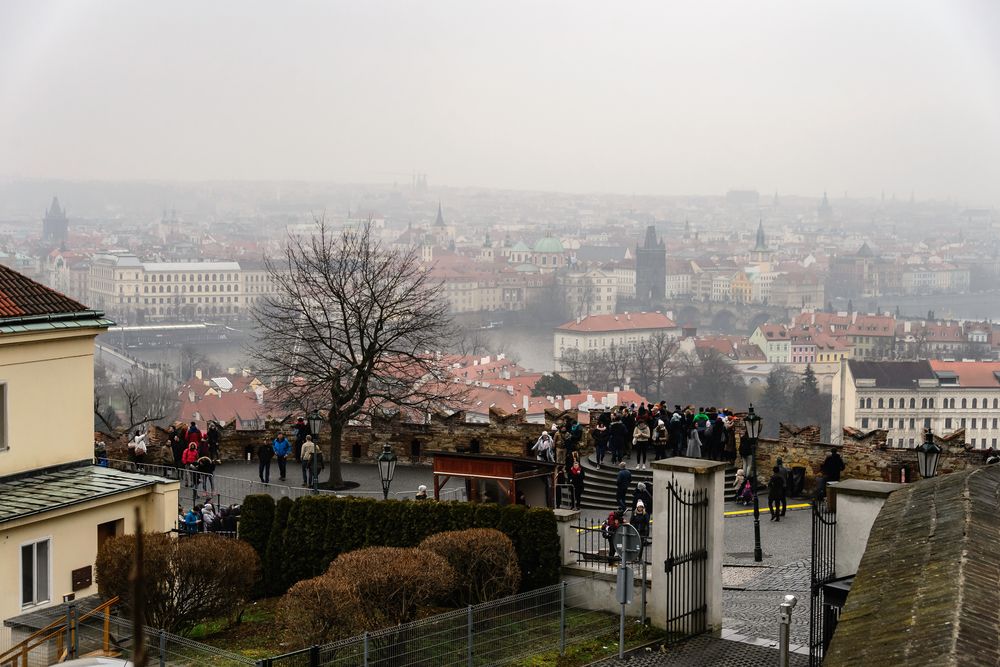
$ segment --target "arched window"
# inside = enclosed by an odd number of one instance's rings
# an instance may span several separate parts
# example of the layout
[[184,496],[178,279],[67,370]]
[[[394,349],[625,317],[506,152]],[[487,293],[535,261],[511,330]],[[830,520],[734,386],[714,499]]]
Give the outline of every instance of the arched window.
[[894,408],[894,398],[890,397],[888,401],[888,408],[890,409]]
[[902,397],[900,397],[898,404],[899,409],[904,409],[905,407],[905,399]]
[[915,398],[910,398],[909,405],[910,409],[915,409],[916,405]]
[[927,400],[926,398],[922,398],[921,403],[921,407],[922,409],[926,409],[927,407]]
[[928,407],[931,409],[935,408],[934,407],[934,398],[930,398],[929,400],[928,398]]
[[879,398],[877,404],[878,408],[884,408],[884,402],[883,398]]
[[961,408],[963,409],[967,408],[967,400],[966,398],[962,398],[961,403]]
[[864,409],[865,407],[865,400],[866,399],[863,398],[859,399],[859,407],[860,409]]
[[1000,399],[994,397],[993,402],[993,409],[1000,409]]
[[872,403],[871,398],[867,398],[865,401],[865,407],[868,409],[870,409],[872,405]]
[[973,397],[971,407],[972,409],[976,409],[977,407],[977,399]]

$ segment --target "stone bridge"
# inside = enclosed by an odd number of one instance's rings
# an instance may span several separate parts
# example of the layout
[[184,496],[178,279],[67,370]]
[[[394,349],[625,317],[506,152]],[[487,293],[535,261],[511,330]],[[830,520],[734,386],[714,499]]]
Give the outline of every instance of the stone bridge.
[[697,326],[699,332],[708,332],[747,335],[751,334],[756,327],[765,322],[782,323],[788,322],[801,309],[762,304],[751,304],[705,301],[697,301],[690,299],[675,298],[664,301],[658,307],[662,312],[671,311],[675,322],[681,326],[692,325]]

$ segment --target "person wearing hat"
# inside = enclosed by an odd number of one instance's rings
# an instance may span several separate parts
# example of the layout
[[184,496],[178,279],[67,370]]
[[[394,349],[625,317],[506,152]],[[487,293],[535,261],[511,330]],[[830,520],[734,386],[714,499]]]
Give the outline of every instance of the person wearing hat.
[[652,496],[646,484],[642,482],[639,482],[633,494],[633,509],[641,503],[645,506],[647,512],[652,512],[653,500]]
[[555,456],[553,441],[547,430],[544,430],[532,448],[536,455],[536,460],[543,461],[554,462]]
[[417,492],[415,496],[415,500],[425,500],[428,498],[426,485],[420,484],[418,488]]
[[650,521],[650,516],[643,501],[639,500],[637,503],[631,518],[630,523],[638,532],[644,544],[649,535]]

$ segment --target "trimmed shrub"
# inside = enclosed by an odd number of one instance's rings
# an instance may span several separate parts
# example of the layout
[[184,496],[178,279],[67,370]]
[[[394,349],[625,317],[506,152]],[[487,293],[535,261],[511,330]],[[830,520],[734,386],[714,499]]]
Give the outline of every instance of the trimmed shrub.
[[[179,539],[163,534],[146,534],[143,539],[143,588],[145,622],[149,625],[174,632],[185,632],[200,622],[221,616],[237,617],[251,593],[260,573],[260,560],[252,546],[246,542],[207,533]],[[132,588],[129,582],[129,573],[134,562],[137,539],[135,535],[124,535],[107,540],[99,550],[96,565],[99,593],[106,598],[119,596],[127,610],[132,608]]]
[[264,558],[274,520],[275,506],[275,500],[269,495],[263,494],[247,495],[242,504],[239,522],[239,537],[250,544],[256,551],[262,562]]
[[331,642],[349,633],[344,630],[351,625],[355,600],[351,592],[343,590],[340,582],[324,575],[298,582],[282,597],[276,608],[276,616],[283,629],[293,638],[296,645],[304,646]]
[[352,632],[377,629],[414,620],[419,608],[445,600],[454,590],[457,574],[443,557],[431,551],[414,548],[372,547],[342,554],[332,562],[325,576],[333,580],[334,590],[349,592],[352,598],[353,623],[361,625],[352,628]]
[[289,514],[294,504],[290,498],[282,497],[277,503],[275,509],[274,520],[262,564],[261,591],[263,595],[270,596],[279,595],[285,592],[294,581],[290,576],[285,566],[286,555],[285,550],[286,541],[285,536]]
[[456,573],[460,573],[456,585],[455,602],[462,606],[495,600],[516,593],[519,589],[521,578],[518,556],[510,539],[498,530],[490,528],[474,528],[465,530],[442,532],[428,537],[420,543],[419,548],[430,550],[446,559]]
[[[528,511],[524,506],[405,500],[378,501],[373,499],[307,496],[293,501],[284,497],[275,505],[270,531],[263,550],[263,572],[261,594],[276,595],[284,593],[292,584],[323,572],[333,560],[342,554],[374,546],[414,547],[430,535],[451,530],[463,530],[474,527],[498,529],[510,538],[517,553],[522,576],[522,591],[558,582],[561,553],[555,519],[551,510],[539,508]],[[263,524],[266,509],[260,508],[251,513],[260,517],[251,520],[251,535]],[[253,537],[258,545],[265,543],[258,537]]]

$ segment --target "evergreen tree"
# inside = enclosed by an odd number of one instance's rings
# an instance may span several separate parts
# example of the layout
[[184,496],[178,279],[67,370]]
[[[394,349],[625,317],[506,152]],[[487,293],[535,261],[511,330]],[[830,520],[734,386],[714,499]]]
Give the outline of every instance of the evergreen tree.
[[543,375],[532,389],[532,396],[551,396],[562,395],[562,396],[579,393],[579,387],[571,381],[557,373]]

